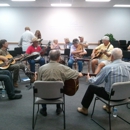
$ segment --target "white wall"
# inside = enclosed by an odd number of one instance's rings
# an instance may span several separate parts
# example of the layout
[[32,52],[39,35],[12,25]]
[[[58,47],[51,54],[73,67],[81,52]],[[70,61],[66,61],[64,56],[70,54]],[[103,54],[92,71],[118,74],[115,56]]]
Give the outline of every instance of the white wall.
[[123,39],[130,40],[130,10],[129,8],[125,9],[121,8],[0,8],[0,39],[4,38],[11,42],[11,41],[15,41],[15,42],[19,41],[21,35],[24,31],[24,26],[28,26],[30,27],[32,32],[35,33],[35,30],[40,30],[42,34],[43,39],[46,40],[52,40],[56,38],[60,41],[58,42],[63,42],[65,37],[69,37],[71,41],[74,38],[78,37],[79,35],[84,36],[86,41],[91,42],[96,42],[100,39],[101,39],[104,34],[108,33],[112,33],[117,40]]

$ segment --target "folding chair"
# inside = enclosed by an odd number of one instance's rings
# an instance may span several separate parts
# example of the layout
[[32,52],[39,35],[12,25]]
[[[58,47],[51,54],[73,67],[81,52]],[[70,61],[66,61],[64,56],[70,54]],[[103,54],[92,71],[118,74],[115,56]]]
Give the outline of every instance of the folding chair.
[[[129,99],[130,95],[130,81],[126,82],[122,82],[114,83],[112,86],[112,91],[110,95],[110,100],[107,100],[109,101],[103,99],[103,98],[96,96],[94,102],[93,110],[91,115],[91,119],[98,125],[103,129],[105,129],[104,127],[99,124],[96,120],[94,120],[93,116],[95,107],[96,101],[99,100],[106,104],[108,107],[112,107],[114,109],[115,106],[128,105],[126,104],[130,103],[130,97]],[[111,114],[109,111],[108,115],[109,113],[109,129],[111,130]],[[117,115],[117,117],[118,117],[127,123],[130,124],[130,122],[127,121],[123,118],[121,116]]]
[[[63,88],[64,84],[63,81],[36,81],[34,82],[33,95],[33,110],[32,125],[32,129],[34,130],[38,114],[39,110],[39,105],[41,104],[62,104],[63,115],[64,125],[64,130],[65,128],[65,97],[63,92]],[[35,105],[38,105],[38,107],[37,112],[35,117]]]

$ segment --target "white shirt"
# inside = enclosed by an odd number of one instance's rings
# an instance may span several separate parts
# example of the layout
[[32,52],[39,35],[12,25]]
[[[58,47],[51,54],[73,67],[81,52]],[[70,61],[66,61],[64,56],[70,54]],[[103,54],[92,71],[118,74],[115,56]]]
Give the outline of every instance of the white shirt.
[[35,37],[33,33],[31,31],[27,30],[22,34],[19,44],[19,46],[21,46],[23,50],[23,51],[27,51],[25,50],[29,47],[27,46],[30,46],[31,42],[33,37]]

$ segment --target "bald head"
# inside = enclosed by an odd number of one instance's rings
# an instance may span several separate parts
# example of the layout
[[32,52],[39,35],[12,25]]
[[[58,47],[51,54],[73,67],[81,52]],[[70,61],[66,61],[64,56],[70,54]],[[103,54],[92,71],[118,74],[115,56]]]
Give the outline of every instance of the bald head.
[[58,50],[52,50],[49,52],[50,60],[56,61],[59,60],[60,56],[60,51]]
[[122,59],[123,53],[122,55],[122,50],[119,48],[114,48],[111,53],[112,59],[113,60],[115,60]]

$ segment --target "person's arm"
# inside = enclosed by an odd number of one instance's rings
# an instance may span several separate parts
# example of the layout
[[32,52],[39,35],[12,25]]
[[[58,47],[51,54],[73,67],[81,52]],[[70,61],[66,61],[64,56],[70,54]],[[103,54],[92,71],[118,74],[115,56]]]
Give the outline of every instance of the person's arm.
[[113,49],[114,48],[113,45],[110,45],[109,49],[107,50],[109,51],[104,51],[104,54],[108,57],[112,56],[111,55],[111,52]]
[[97,77],[91,78],[89,75],[88,73],[87,78],[90,84],[98,85],[103,83],[108,75],[108,71],[106,71],[107,69],[105,67],[103,68],[102,69],[98,74],[98,75],[95,76]]
[[7,66],[8,64],[8,59],[5,57],[1,55],[0,56],[0,60],[2,60]]
[[87,42],[83,42],[85,43],[81,43],[83,47],[87,48],[88,46]]
[[71,54],[77,54],[83,52],[83,50],[75,50],[74,46],[71,46]]

